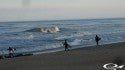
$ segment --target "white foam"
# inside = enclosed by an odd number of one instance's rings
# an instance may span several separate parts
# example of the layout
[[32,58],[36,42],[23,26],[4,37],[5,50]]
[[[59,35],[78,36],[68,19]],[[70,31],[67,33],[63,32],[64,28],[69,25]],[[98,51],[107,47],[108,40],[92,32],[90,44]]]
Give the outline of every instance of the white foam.
[[51,49],[61,47],[63,46],[60,44],[58,44],[54,43],[56,44],[52,44],[46,45],[45,49],[46,48],[47,49]]
[[26,31],[35,32],[40,32],[51,33],[55,33],[61,31],[61,29],[59,27],[56,26],[52,27],[46,27],[38,28],[34,28]]
[[76,39],[72,42],[70,42],[70,45],[75,46],[76,45],[80,45],[80,44],[82,40],[80,39]]

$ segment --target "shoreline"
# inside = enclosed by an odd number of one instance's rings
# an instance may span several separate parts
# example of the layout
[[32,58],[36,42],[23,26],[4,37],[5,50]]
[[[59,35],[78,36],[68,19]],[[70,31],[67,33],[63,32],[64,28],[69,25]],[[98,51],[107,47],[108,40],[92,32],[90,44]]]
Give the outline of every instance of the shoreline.
[[[121,65],[125,65],[125,50],[124,52],[125,46],[125,42],[121,42],[119,43],[115,43],[103,45],[99,45],[97,48],[96,46],[86,47],[75,49],[68,51],[62,51],[50,53],[39,54],[37,55],[28,56],[18,57],[6,59],[0,60],[0,70],[107,70],[103,68],[103,65],[107,63],[115,63]],[[125,67],[123,67],[123,70],[125,69]]]
[[[36,51],[26,52],[19,53],[15,53],[15,57],[12,58],[19,57],[27,56],[36,55],[40,55],[48,53],[56,53],[60,52],[65,51],[64,48],[65,47],[57,47],[59,48],[55,48],[43,50]],[[77,47],[70,48],[70,51],[74,50],[83,49],[83,50],[89,48],[89,49],[92,48],[90,49],[95,48],[99,48],[98,46],[94,45],[90,45],[86,46],[80,47],[81,46]],[[101,46],[100,48],[103,47],[104,49],[104,46],[102,45],[109,45],[121,43],[125,43],[125,42],[115,42],[117,43],[113,42],[115,43],[110,43],[104,44],[98,45]],[[6,54],[2,54],[0,55],[0,59],[3,59],[1,57],[3,56],[7,57],[6,56],[8,57],[10,55]],[[6,59],[6,58],[5,57],[5,59]]]

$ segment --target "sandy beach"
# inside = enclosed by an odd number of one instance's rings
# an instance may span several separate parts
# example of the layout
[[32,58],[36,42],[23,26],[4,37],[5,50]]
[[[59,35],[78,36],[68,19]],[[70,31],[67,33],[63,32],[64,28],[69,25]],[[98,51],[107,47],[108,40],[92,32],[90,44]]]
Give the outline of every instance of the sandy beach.
[[[103,68],[103,65],[107,63],[115,63],[119,65],[125,65],[125,43],[113,43],[115,44],[101,45],[96,47],[96,46],[87,47],[73,50],[68,51],[64,51],[51,53],[46,53],[38,55],[28,56],[18,57],[5,59],[1,59],[0,62],[0,70],[107,70]],[[123,69],[120,70],[124,70],[125,68],[124,66]],[[118,68],[117,70],[119,70]]]

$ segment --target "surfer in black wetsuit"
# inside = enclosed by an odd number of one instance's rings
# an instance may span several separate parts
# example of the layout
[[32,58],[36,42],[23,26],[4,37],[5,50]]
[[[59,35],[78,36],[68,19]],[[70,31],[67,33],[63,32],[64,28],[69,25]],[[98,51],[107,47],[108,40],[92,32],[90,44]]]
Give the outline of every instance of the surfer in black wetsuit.
[[67,43],[67,41],[66,39],[63,45],[65,47],[65,51],[69,51],[69,47],[71,46]]
[[95,40],[98,47],[98,42],[102,39],[96,35]]
[[10,46],[7,50],[9,51],[9,57],[14,57],[14,53],[16,49],[15,49],[11,47]]

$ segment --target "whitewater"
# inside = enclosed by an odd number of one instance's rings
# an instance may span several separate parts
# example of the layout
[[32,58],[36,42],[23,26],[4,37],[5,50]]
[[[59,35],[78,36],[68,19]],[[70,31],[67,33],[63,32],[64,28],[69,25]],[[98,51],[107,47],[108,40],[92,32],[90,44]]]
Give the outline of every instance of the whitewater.
[[100,37],[101,37],[101,41],[99,43],[100,45],[105,44],[115,43],[120,42],[125,42],[125,20],[124,18],[120,18],[116,19],[116,18],[114,19],[92,19],[74,20],[63,20],[45,21],[26,21],[4,22],[0,22],[0,54],[7,54],[8,52],[8,47],[13,47],[17,49],[16,52],[17,53],[22,53],[31,52],[37,54],[49,52],[61,51],[64,50],[63,43],[66,38],[68,42],[72,47],[72,49],[84,47],[96,45],[94,38],[96,34],[97,35]]

